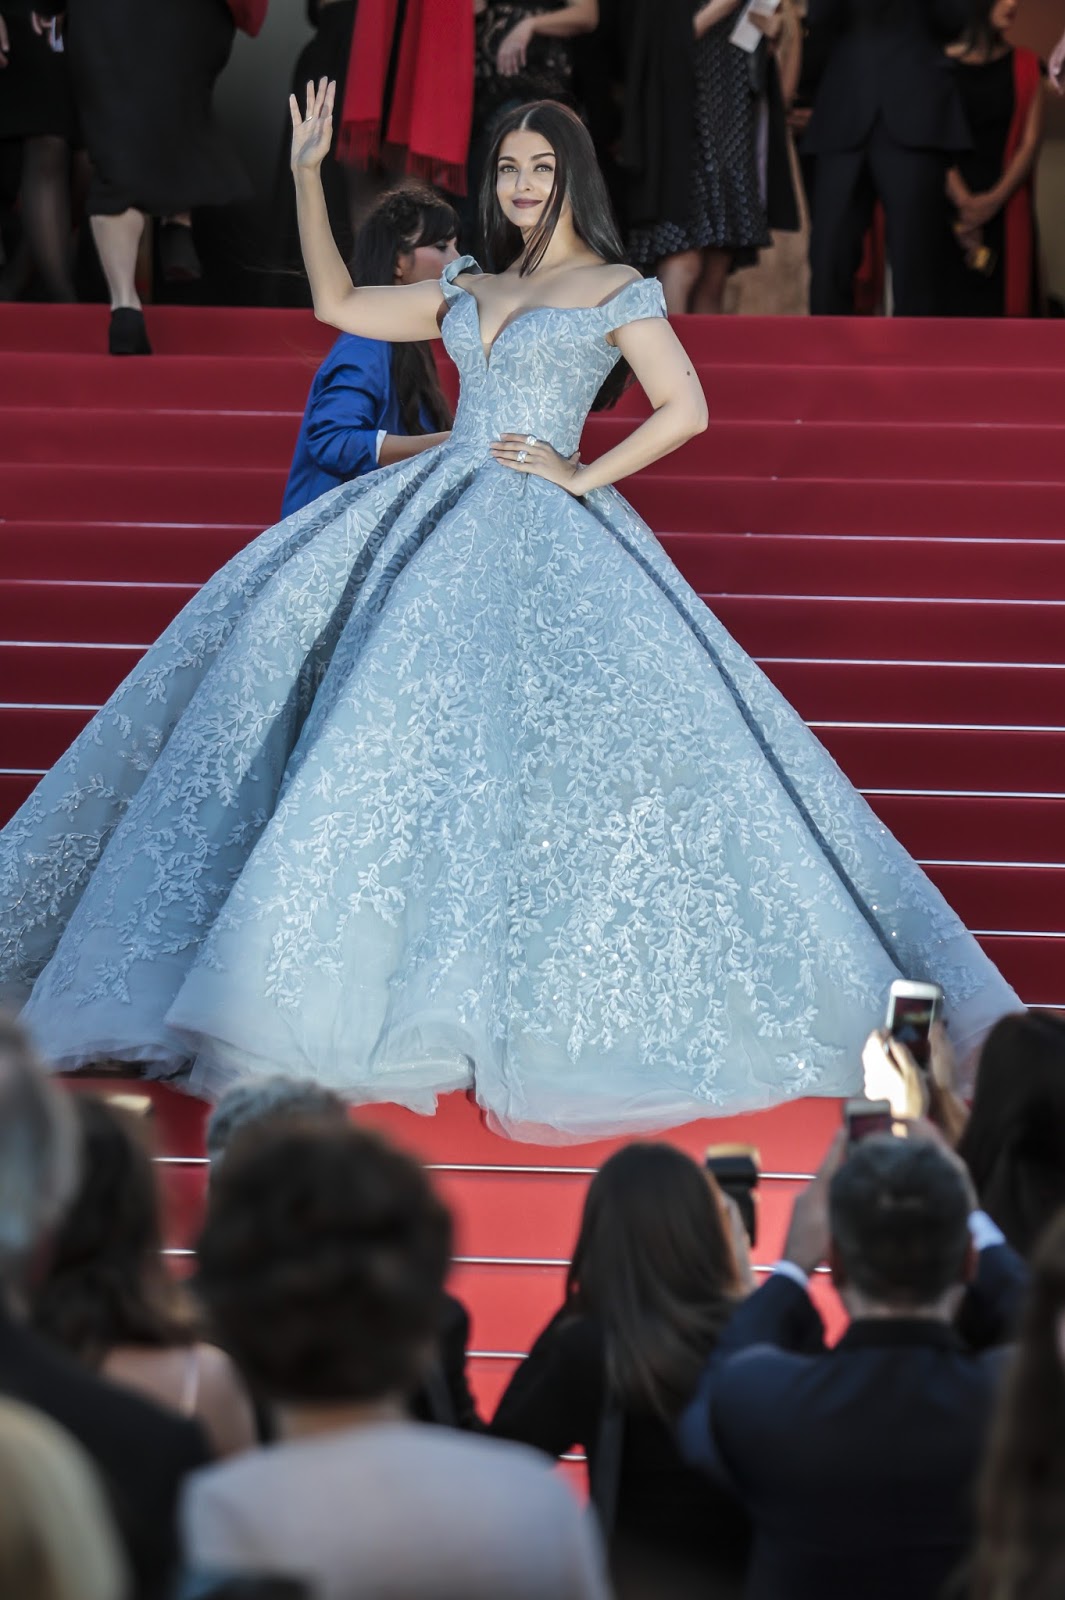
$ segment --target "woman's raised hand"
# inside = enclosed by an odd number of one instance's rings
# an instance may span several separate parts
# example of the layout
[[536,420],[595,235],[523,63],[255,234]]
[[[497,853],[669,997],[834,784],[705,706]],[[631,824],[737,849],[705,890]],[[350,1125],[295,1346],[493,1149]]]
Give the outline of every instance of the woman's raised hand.
[[320,166],[330,147],[332,138],[332,119],[336,88],[335,82],[322,77],[315,92],[313,81],[307,83],[306,116],[301,116],[299,104],[295,95],[290,95],[289,103],[293,126],[291,153],[292,171],[313,170]]

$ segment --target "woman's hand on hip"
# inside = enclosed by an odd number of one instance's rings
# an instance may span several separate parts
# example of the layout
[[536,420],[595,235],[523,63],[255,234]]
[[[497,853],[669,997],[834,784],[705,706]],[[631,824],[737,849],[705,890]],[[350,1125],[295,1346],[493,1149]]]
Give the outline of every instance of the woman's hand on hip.
[[538,476],[574,494],[579,494],[579,482],[580,464],[579,451],[565,458],[549,444],[530,434],[504,433],[490,447],[493,458],[501,465],[517,472]]
[[289,102],[293,128],[291,152],[291,167],[294,172],[315,170],[319,168],[330,147],[332,139],[332,118],[337,84],[322,77],[316,92],[312,81],[307,84],[306,115],[301,117],[299,105],[295,95],[290,95]]

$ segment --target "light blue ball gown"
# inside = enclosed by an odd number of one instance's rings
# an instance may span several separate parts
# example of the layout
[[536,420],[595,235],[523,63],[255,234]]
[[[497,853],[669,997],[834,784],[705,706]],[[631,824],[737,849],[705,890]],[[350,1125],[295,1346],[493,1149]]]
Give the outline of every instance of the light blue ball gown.
[[659,283],[638,280],[598,308],[534,308],[511,321],[485,353],[475,298],[454,280],[476,266],[464,257],[444,273],[444,339],[462,380],[451,443],[334,490],[266,532],[205,584],[0,834],[0,971],[48,1061],[68,1067],[117,1056],[165,1073],[192,1062],[191,1086],[210,1091],[233,1076],[281,1071],[311,1075],[357,1101],[388,1100],[429,1111],[438,1092],[473,1087],[494,1128],[520,1136],[587,1138],[858,1089],[861,1044],[899,974],[941,982],[955,1033],[964,1044],[1020,1003],[933,886],[874,815],[798,717],[682,579],[649,530],[612,488],[576,499],[546,481],[498,466],[487,446],[502,431],[536,434],[568,456],[618,352],[605,335],[628,322],[665,315]]

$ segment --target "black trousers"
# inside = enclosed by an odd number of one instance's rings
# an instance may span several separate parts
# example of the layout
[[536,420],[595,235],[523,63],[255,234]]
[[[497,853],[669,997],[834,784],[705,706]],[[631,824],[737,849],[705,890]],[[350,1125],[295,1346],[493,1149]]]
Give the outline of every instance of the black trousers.
[[861,260],[863,241],[871,222],[877,198],[882,203],[886,219],[887,255],[891,270],[895,314],[905,316],[934,316],[942,312],[944,251],[948,240],[945,183],[951,157],[944,151],[908,148],[895,142],[878,119],[866,144],[858,149],[816,154],[812,214],[810,310],[815,315],[847,315],[854,310],[853,280]]

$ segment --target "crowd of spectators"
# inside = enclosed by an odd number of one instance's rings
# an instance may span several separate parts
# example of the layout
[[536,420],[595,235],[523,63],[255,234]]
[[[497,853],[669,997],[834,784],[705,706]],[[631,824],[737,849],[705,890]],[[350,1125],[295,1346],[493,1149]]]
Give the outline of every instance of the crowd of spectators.
[[[1065,1023],[1049,1013],[1004,1018],[985,1042],[969,1108],[941,1032],[919,1114],[890,1134],[834,1139],[816,1176],[796,1196],[780,1261],[752,1269],[743,1216],[706,1170],[665,1142],[632,1142],[607,1159],[589,1186],[561,1306],[516,1370],[491,1419],[478,1417],[464,1377],[467,1313],[447,1292],[452,1220],[420,1164],[352,1121],[343,1101],[315,1084],[279,1078],[236,1086],[208,1122],[209,1196],[192,1279],[182,1285],[165,1272],[147,1125],[116,1104],[62,1088],[40,1068],[17,1024],[0,1021],[0,1593],[27,1600],[316,1600],[735,1596],[776,1600],[1051,1600],[1065,1577],[1065,1173],[1059,1150]],[[585,1509],[551,1463],[579,1444],[589,1458],[589,1505]],[[830,1349],[812,1283],[827,1272],[848,1320]],[[919,1071],[901,1046],[884,1057],[903,1078]]]
[[[1036,54],[1011,42],[1019,0],[744,0],[433,0],[307,0],[311,37],[295,63],[294,88],[326,75],[337,82],[336,139],[322,170],[331,223],[343,255],[349,256],[358,222],[383,189],[411,174],[444,189],[459,211],[461,245],[477,251],[471,202],[497,118],[522,102],[553,97],[579,109],[592,132],[634,264],[661,277],[670,313],[752,309],[844,313],[887,306],[901,314],[1030,315],[1045,310],[1032,197],[1043,130],[1044,72]],[[248,183],[211,102],[238,26],[254,33],[266,12],[263,0],[159,0],[150,17],[132,0],[71,4],[68,26],[57,0],[4,0],[0,17],[0,236],[8,251],[0,298],[28,292],[62,301],[76,297],[72,219],[88,215],[112,306],[111,349],[125,354],[149,351],[135,272],[146,216],[157,220],[159,278],[185,283],[203,272],[193,235],[194,213],[248,200]],[[306,304],[280,105],[278,178],[255,275],[269,297]],[[1057,53],[1048,76],[1059,87]]]

